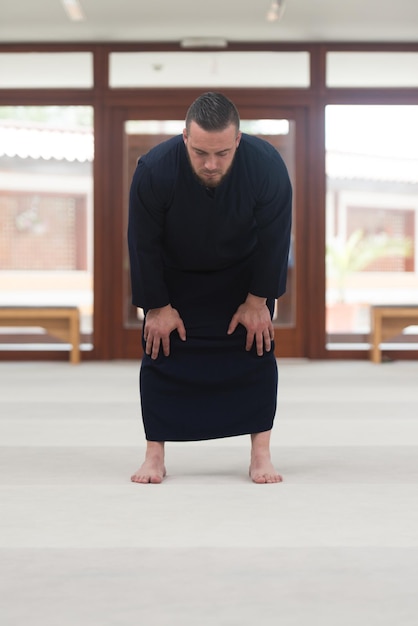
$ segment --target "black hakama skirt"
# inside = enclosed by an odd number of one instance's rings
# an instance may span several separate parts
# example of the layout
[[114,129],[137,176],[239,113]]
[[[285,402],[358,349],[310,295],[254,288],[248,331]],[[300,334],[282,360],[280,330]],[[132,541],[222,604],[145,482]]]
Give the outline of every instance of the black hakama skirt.
[[[157,359],[153,360],[144,352],[140,373],[140,387],[142,414],[146,439],[153,441],[181,441],[204,440],[268,431],[272,428],[276,410],[278,374],[274,348],[258,357],[255,346],[249,351],[245,351],[246,331],[240,324],[231,336],[226,332],[237,307],[244,302],[249,290],[250,258],[228,268],[210,272],[188,272],[167,269],[165,278],[169,289],[172,306],[177,309],[185,324],[187,339],[183,343],[175,330],[170,337],[170,355],[166,358],[161,351]],[[272,315],[275,300],[267,302]]]

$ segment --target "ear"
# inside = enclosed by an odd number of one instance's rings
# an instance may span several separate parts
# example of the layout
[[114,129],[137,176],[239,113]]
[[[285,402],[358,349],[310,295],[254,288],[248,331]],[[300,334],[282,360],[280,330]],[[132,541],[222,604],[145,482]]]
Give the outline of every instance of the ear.
[[186,145],[187,143],[188,136],[187,134],[187,130],[185,127],[183,130],[183,140]]
[[242,135],[242,133],[243,132],[239,131],[236,138],[236,148],[238,148]]

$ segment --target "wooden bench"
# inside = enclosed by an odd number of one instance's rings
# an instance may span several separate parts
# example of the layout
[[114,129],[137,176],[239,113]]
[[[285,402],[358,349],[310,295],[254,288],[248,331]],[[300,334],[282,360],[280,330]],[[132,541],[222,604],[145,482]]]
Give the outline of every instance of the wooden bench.
[[418,325],[418,305],[376,305],[371,307],[371,349],[370,353],[371,361],[375,363],[381,363],[382,358],[380,346],[381,343],[399,334],[407,327],[411,325]]
[[71,363],[76,364],[80,362],[80,319],[78,307],[51,307],[7,306],[5,307],[0,307],[0,326],[5,327],[40,327],[44,329],[53,336],[71,345],[70,356]]

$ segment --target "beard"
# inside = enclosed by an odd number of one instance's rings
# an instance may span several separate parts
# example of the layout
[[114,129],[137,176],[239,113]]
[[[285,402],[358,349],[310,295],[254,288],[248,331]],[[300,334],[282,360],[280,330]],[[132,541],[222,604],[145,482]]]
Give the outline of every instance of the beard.
[[204,169],[197,171],[194,166],[190,158],[189,153],[186,146],[186,152],[189,164],[194,175],[198,182],[203,186],[208,189],[215,189],[223,182],[230,172],[232,168],[235,158],[232,161],[228,167],[224,172],[222,170],[208,171]]
[[213,189],[217,187],[222,183],[226,176],[229,171],[230,167],[227,172],[223,174],[221,173],[212,173],[208,175],[203,172],[200,174],[194,170],[194,173],[199,183],[209,189]]

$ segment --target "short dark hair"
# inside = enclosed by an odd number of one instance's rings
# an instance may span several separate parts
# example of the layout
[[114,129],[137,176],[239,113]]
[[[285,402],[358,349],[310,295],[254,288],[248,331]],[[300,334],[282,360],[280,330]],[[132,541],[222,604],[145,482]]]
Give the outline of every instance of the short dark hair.
[[240,119],[238,111],[234,103],[221,93],[213,92],[206,92],[200,96],[192,103],[187,112],[185,121],[187,130],[189,133],[191,121],[193,121],[204,130],[209,131],[219,131],[223,130],[232,124],[235,126],[238,133],[240,125]]

